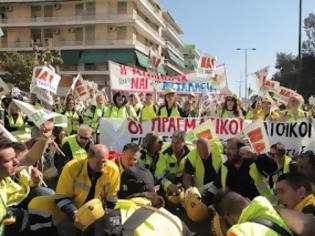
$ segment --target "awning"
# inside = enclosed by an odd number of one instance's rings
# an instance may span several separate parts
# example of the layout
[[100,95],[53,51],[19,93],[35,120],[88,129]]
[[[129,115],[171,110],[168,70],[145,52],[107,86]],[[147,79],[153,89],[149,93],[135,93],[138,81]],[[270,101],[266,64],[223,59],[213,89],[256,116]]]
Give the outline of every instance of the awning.
[[161,64],[158,69],[158,73],[162,75],[166,75],[166,72],[163,66]]
[[128,63],[132,63],[133,59],[133,52],[130,50],[116,50],[96,51],[92,51],[88,50],[90,51],[84,51],[81,56],[80,63],[89,64],[104,64],[108,62],[110,60],[119,63],[127,64]]
[[180,59],[173,53],[169,50],[168,49],[168,53],[169,55],[171,60],[181,67],[184,68],[185,68],[185,66],[184,61],[183,61]]
[[147,68],[149,65],[149,58],[143,54],[137,51],[136,52],[136,56],[139,63],[142,67]]
[[77,50],[72,50],[68,51],[62,50],[61,52],[61,56],[65,65],[73,65],[78,64],[80,56],[81,51]]

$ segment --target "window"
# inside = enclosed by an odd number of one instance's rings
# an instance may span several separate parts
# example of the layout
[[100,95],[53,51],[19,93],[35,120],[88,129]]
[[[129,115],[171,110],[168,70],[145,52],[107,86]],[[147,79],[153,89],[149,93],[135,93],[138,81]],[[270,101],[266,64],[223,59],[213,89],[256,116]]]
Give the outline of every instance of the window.
[[85,36],[86,40],[91,41],[95,40],[95,26],[93,25],[89,25],[91,26],[86,26],[85,29],[86,33],[85,31]]
[[42,6],[36,5],[32,5],[31,8],[31,17],[35,18],[36,17],[40,17],[42,16],[41,7]]
[[115,29],[117,33],[117,38],[118,40],[122,40],[126,39],[126,30],[127,32],[126,28],[127,30],[126,26],[117,26]]
[[117,13],[120,14],[127,14],[127,2],[122,1],[118,1],[120,2],[117,2]]
[[83,15],[84,11],[83,8],[83,4],[79,3],[81,4],[76,4],[75,7],[76,16],[80,16]]
[[31,36],[33,41],[36,42],[40,42],[41,38],[41,30],[39,29],[31,29]]
[[96,3],[94,2],[88,2],[87,1],[86,6],[87,15],[95,15],[96,11]]
[[44,17],[53,17],[53,6],[51,5],[45,5],[44,8]]
[[50,38],[53,38],[53,31],[55,30],[51,29],[44,29],[44,39],[46,40]]
[[83,41],[83,29],[80,27],[76,28],[74,28],[75,38],[76,41]]

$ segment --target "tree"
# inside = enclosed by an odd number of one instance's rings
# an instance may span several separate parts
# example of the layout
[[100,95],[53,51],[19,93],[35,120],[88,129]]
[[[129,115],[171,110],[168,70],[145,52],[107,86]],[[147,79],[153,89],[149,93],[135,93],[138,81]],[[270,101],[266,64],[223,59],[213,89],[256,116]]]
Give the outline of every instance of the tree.
[[307,39],[307,40],[303,42],[302,48],[303,50],[303,54],[310,55],[315,55],[315,15],[314,13],[310,13],[308,17],[304,19],[304,28],[306,33]]
[[295,90],[302,95],[307,99],[311,95],[315,95],[314,87],[315,83],[315,25],[315,14],[310,14],[304,21],[304,27],[306,31],[307,36],[307,40],[303,42],[302,61],[301,72],[300,70],[301,76],[299,81],[298,72],[299,74],[298,65],[298,57],[294,55],[290,54],[282,53],[277,53],[276,65],[275,67],[278,71],[273,75],[273,79],[281,83],[281,85]]
[[54,51],[47,50],[43,51],[36,51],[32,53],[24,53],[12,52],[4,53],[0,55],[0,64],[3,70],[8,72],[3,75],[3,80],[8,83],[10,83],[24,91],[29,91],[33,70],[33,66],[46,62],[54,66],[54,67],[62,64],[63,62],[59,51],[54,50]]

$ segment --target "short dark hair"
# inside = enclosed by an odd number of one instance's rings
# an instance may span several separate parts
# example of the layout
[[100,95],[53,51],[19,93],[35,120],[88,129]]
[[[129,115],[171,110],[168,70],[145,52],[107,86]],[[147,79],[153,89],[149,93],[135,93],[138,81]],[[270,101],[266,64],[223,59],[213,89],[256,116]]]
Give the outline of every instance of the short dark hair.
[[20,153],[25,151],[29,149],[28,148],[27,145],[23,143],[13,142],[12,144],[12,148],[14,149],[16,153]]
[[270,148],[276,149],[279,154],[284,155],[286,153],[286,149],[285,145],[279,142],[276,143],[270,146]]
[[236,144],[238,149],[240,149],[242,147],[247,146],[245,142],[239,138],[233,137],[228,139],[227,140],[226,142],[234,141]]
[[[13,148],[13,143],[11,142],[5,141],[1,141],[0,144],[0,151],[10,148]],[[1,155],[0,157],[1,159]]]
[[300,173],[286,173],[279,176],[277,182],[283,181],[283,180],[287,181],[290,186],[295,190],[296,190],[301,187],[304,187],[308,196],[310,194],[312,193],[312,188],[311,183],[308,179],[307,177]]
[[309,150],[310,151],[307,151],[298,155],[298,157],[304,158],[308,158],[310,163],[311,163],[313,169],[315,170],[315,155],[313,151]]
[[243,209],[242,210],[243,205],[241,200],[242,196],[228,189],[224,190],[220,190],[215,196],[213,200],[213,204],[215,209],[220,216],[223,216],[227,214],[236,214],[234,215],[240,214],[240,213]]
[[129,144],[124,145],[123,150],[123,152],[129,150],[133,151],[134,152],[138,152],[140,150],[139,146],[135,143],[127,143]]

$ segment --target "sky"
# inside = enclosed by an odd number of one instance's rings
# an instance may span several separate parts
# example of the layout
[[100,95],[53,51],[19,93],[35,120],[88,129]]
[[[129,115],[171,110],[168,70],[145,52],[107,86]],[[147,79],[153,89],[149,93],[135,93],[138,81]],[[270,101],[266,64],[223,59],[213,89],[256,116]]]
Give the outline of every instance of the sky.
[[[242,96],[244,95],[245,55],[244,51],[237,51],[236,48],[256,48],[256,51],[248,51],[248,74],[256,71],[268,65],[270,66],[269,79],[275,71],[276,54],[279,52],[298,54],[298,38],[299,0],[194,0],[158,0],[164,10],[169,11],[175,20],[180,26],[184,32],[182,38],[185,44],[195,44],[197,49],[201,52],[208,53],[217,57],[217,62],[226,64],[229,87],[233,92],[239,94],[239,80],[243,81],[242,88]],[[302,19],[308,16],[310,12],[315,12],[315,0],[303,0],[302,13]],[[256,89],[254,82],[248,76],[248,84],[251,88]],[[304,32],[302,40],[306,39]]]

